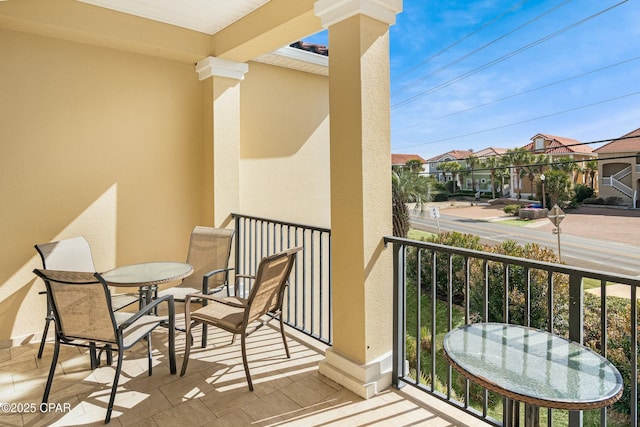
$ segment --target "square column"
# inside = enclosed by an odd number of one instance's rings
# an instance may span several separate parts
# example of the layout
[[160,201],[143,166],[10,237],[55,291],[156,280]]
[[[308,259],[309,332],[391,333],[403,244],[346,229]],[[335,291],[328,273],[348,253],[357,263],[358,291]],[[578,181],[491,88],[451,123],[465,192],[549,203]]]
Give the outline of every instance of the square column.
[[401,1],[381,0],[319,0],[315,10],[329,30],[330,135],[332,260],[333,347],[327,351],[325,360],[320,363],[320,372],[366,399],[391,385],[392,328],[392,254],[384,249],[383,236],[392,234],[391,189],[389,46],[388,28],[401,8]]
[[200,80],[206,80],[204,99],[207,104],[204,110],[207,115],[204,122],[204,129],[205,139],[211,148],[211,155],[212,163],[205,166],[205,170],[210,170],[213,180],[213,194],[202,197],[212,197],[213,223],[215,227],[228,227],[231,223],[230,214],[239,210],[239,177],[240,141],[240,83],[248,69],[248,64],[213,57],[207,57],[197,63],[196,68]]

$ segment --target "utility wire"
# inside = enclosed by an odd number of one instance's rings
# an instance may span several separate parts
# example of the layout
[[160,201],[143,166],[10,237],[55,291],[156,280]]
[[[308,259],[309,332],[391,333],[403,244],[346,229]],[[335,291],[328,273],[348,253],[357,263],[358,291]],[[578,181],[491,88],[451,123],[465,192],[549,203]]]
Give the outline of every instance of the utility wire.
[[[521,25],[484,45],[463,56],[432,72],[424,76],[417,79],[392,93],[391,97],[395,96],[434,76],[440,73],[450,67],[468,58],[508,36],[533,23],[550,13],[572,1],[573,0],[565,0],[563,3],[559,4]],[[435,57],[442,52],[439,52]]]
[[526,123],[562,114],[579,110],[593,106],[598,105],[633,96],[640,94],[640,91],[634,92],[592,103],[557,112],[552,113],[521,121],[478,131],[468,133],[451,137],[414,144],[406,145],[399,148],[406,148],[420,146],[440,142],[448,141],[475,135]]
[[495,65],[549,40],[567,31],[585,23],[592,19],[605,13],[629,1],[630,0],[623,0],[618,3],[580,20],[561,29],[524,46],[472,70],[469,71],[457,77],[442,83],[432,88],[404,100],[390,107],[394,109],[404,106],[421,98],[460,81],[472,75],[489,68]]
[[633,58],[609,65],[573,76],[569,77],[540,86],[526,90],[504,97],[496,99],[495,100],[480,104],[444,115],[416,123],[394,131],[394,133],[398,133],[408,129],[423,125],[425,123],[438,120],[449,117],[500,102],[522,95],[546,88],[578,78],[582,77],[602,71],[640,59],[640,55]]
[[460,39],[434,54],[408,69],[399,74],[396,78],[399,78],[409,73],[415,69],[436,58],[464,41],[482,30],[488,27],[513,11],[518,9],[528,2],[530,0],[523,0],[513,6],[503,13],[490,20],[475,30],[469,33]]

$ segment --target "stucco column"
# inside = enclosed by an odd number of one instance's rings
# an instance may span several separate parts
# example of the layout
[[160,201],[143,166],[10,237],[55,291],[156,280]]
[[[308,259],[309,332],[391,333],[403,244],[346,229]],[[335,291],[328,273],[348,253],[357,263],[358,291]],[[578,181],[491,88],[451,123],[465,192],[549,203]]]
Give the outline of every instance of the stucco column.
[[383,236],[392,234],[391,192],[389,43],[388,30],[402,6],[401,0],[320,0],[315,3],[315,11],[329,31],[330,130],[333,315],[333,347],[327,351],[325,360],[320,363],[320,372],[366,399],[391,385],[392,314],[392,260],[390,251],[384,249]]
[[[197,63],[196,68],[200,80],[205,80],[205,111],[207,116],[204,121],[204,128],[205,139],[211,149],[213,185],[213,192],[210,196],[213,210],[213,224],[217,227],[227,227],[231,220],[230,214],[239,210],[239,170],[240,148],[240,83],[248,69],[248,64],[212,57],[207,57]],[[210,170],[209,165],[204,165],[205,170]]]

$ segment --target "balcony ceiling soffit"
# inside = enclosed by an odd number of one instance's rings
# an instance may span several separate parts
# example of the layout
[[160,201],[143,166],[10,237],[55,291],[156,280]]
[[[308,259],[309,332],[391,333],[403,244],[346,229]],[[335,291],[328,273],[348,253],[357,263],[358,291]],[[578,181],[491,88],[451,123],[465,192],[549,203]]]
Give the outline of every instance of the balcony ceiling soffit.
[[156,21],[212,35],[252,12],[270,1],[268,0],[182,0],[178,1],[172,0],[77,0],[85,3]]

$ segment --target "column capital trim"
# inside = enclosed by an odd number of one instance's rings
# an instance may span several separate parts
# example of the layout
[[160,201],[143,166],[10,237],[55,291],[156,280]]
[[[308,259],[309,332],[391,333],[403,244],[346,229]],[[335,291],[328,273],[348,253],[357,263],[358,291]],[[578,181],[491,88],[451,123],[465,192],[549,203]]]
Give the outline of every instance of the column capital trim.
[[224,59],[211,56],[199,60],[196,66],[196,71],[201,81],[213,76],[230,78],[238,80],[244,80],[244,75],[248,70],[248,64]]
[[402,12],[403,0],[317,0],[314,5],[314,12],[321,20],[321,24],[325,28],[358,14],[362,14],[390,25],[395,24],[396,14]]

